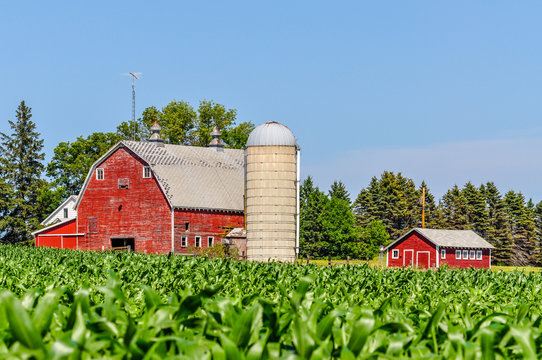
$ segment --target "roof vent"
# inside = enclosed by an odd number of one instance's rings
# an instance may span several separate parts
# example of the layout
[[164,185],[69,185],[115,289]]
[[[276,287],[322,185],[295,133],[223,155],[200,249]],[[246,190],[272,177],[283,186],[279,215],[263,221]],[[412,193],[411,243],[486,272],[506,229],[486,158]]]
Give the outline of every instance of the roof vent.
[[157,123],[159,122],[155,121],[150,129],[151,133],[151,135],[149,139],[149,142],[151,142],[155,143],[160,146],[164,146],[164,141],[161,137],[160,134],[161,126]]
[[221,140],[220,137],[222,134],[219,130],[217,126],[214,126],[213,130],[210,135],[213,137],[213,138],[209,144],[209,147],[213,147],[217,149],[217,151],[219,151],[223,150],[224,146],[224,144]]

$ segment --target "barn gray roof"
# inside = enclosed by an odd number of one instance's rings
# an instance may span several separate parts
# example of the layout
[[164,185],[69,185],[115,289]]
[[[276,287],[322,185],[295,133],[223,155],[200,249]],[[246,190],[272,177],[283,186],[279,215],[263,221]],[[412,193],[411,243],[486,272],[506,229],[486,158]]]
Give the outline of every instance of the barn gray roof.
[[[125,147],[134,153],[149,165],[168,201],[172,207],[180,208],[221,210],[232,211],[243,211],[244,207],[243,199],[244,189],[244,151],[236,149],[222,149],[203,147],[163,144],[158,144],[150,142],[122,141],[110,150],[95,163],[91,169],[89,175],[94,171],[96,167],[120,147]],[[82,190],[84,191],[88,182],[88,175]]]
[[494,247],[484,239],[471,230],[452,230],[428,229],[414,228],[386,247],[387,250],[410,235],[412,232],[416,232],[420,234],[425,238],[440,247],[466,248],[489,249],[493,249]]

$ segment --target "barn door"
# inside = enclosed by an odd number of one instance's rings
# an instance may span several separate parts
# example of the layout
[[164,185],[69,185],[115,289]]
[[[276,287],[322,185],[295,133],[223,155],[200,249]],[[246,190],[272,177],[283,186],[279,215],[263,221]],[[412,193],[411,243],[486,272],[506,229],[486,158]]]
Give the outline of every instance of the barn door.
[[414,260],[414,250],[403,250],[403,257],[404,261],[403,266],[408,267],[415,265]]
[[417,267],[420,268],[428,269],[429,267],[430,253],[426,251],[422,251],[424,252],[417,252]]
[[135,243],[133,238],[112,238],[111,241],[111,246],[113,250],[122,251],[135,251],[134,247]]

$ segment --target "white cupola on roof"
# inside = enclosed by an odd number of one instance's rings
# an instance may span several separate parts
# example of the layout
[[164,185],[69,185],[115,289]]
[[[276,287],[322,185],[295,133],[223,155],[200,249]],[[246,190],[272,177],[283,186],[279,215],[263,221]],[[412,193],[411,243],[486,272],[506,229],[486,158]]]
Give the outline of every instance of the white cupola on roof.
[[292,146],[299,147],[293,133],[288,127],[275,121],[262,124],[256,127],[251,133],[247,141],[247,147],[256,146]]
[[224,149],[224,144],[221,140],[220,137],[222,134],[218,128],[219,127],[215,126],[210,134],[213,138],[209,145],[209,147],[216,148],[218,152],[219,151]]
[[151,133],[151,135],[148,141],[151,142],[158,144],[159,146],[163,146],[164,145],[164,141],[161,137],[160,135],[161,127],[158,123],[159,122],[155,121],[150,129]]

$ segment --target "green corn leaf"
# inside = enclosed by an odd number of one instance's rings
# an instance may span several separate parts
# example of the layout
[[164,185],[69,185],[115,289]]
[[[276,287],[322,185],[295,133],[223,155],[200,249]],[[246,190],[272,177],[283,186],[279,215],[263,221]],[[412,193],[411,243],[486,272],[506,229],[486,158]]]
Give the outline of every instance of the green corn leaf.
[[251,346],[248,350],[246,354],[246,360],[257,360],[262,359],[267,342],[268,336],[269,335],[264,335],[266,336],[263,336]]
[[293,320],[291,328],[292,334],[292,341],[295,348],[298,354],[303,358],[309,358],[316,346],[316,342],[315,341],[307,330],[306,325],[302,320],[297,317]]
[[231,341],[228,337],[223,334],[222,333],[219,337],[222,346],[226,355],[226,359],[229,360],[243,360],[244,358],[243,354],[241,353],[237,347],[234,342]]
[[32,318],[35,327],[41,335],[42,337],[48,329],[52,319],[54,313],[57,309],[58,305],[58,301],[63,292],[63,289],[55,289],[43,295],[35,309]]
[[374,326],[375,322],[374,318],[366,318],[362,317],[355,322],[351,332],[347,347],[350,349],[355,356],[358,356],[366,342]]
[[35,327],[26,311],[20,302],[10,293],[6,291],[0,292],[0,303],[2,307],[4,307],[13,337],[23,345],[30,349],[42,349],[43,345],[40,333]]
[[345,314],[345,309],[334,309],[329,313],[322,319],[318,322],[316,332],[318,339],[323,340],[331,335],[331,331],[334,323],[337,318]]
[[513,337],[520,346],[522,350],[522,357],[525,359],[533,360],[537,359],[536,349],[532,334],[532,330],[527,327],[510,326],[510,332]]
[[145,304],[148,309],[152,309],[157,307],[161,305],[162,304],[162,300],[158,294],[152,290],[153,289],[146,285],[140,285],[143,290],[143,292],[145,300]]
[[484,329],[481,333],[481,348],[482,358],[485,360],[495,360],[495,351],[494,346],[497,334],[493,332],[488,329]]
[[342,360],[355,360],[356,358],[356,356],[352,353],[353,352],[346,347],[344,347],[341,349],[340,358]]

